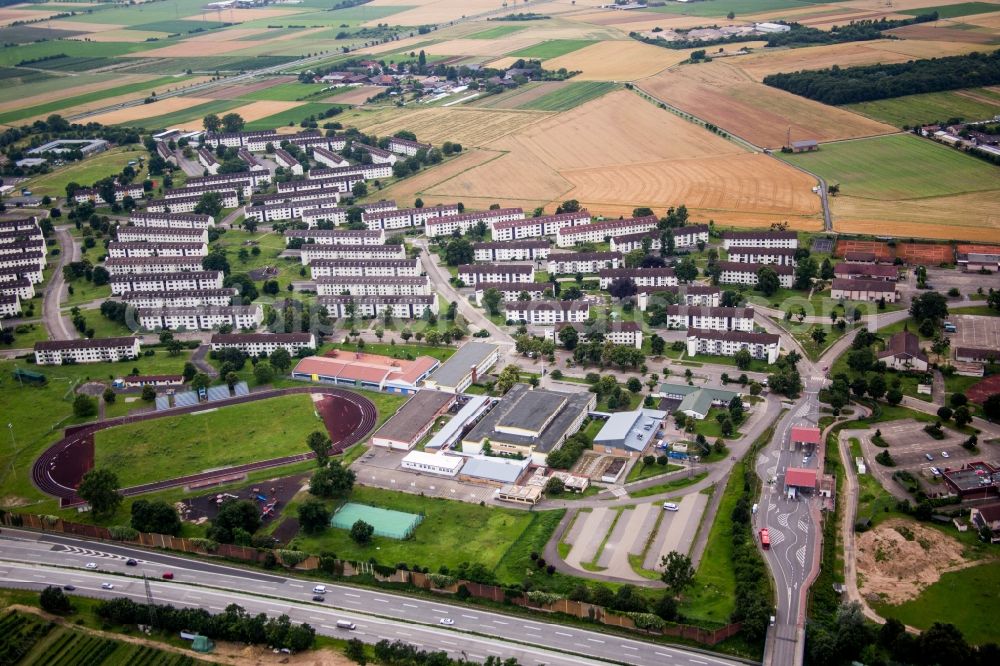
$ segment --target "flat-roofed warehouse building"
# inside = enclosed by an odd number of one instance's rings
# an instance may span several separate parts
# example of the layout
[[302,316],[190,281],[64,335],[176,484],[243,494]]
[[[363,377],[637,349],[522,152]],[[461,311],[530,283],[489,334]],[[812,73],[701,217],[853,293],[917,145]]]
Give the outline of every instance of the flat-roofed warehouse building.
[[476,382],[479,377],[491,369],[497,362],[499,358],[499,346],[494,344],[478,342],[468,342],[458,349],[455,354],[443,363],[425,382],[425,387],[448,393],[460,393]]
[[633,411],[615,413],[610,416],[594,440],[594,447],[603,447],[616,453],[620,452],[632,457],[640,455],[651,443],[662,426],[667,415],[666,411],[647,409],[638,409]]
[[493,452],[529,456],[535,464],[544,465],[548,453],[559,448],[568,437],[578,431],[588,413],[596,405],[596,395],[589,393],[576,393],[570,394],[538,389],[533,390],[523,384],[516,384],[479,422],[462,440],[463,453],[480,453],[487,439]]
[[397,359],[380,355],[332,350],[324,356],[311,356],[300,360],[292,372],[293,379],[405,394],[416,394],[419,384],[440,364],[437,359],[421,355],[412,360]]
[[456,400],[456,395],[437,391],[421,390],[404,404],[394,415],[375,432],[372,439],[373,445],[400,450],[411,450],[431,428],[438,417],[446,412]]

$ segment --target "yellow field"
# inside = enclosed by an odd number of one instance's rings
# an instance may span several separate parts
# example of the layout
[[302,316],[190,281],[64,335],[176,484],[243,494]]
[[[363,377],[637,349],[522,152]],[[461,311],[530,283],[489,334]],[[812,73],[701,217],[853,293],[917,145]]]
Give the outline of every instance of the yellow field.
[[962,22],[965,23],[993,29],[1000,29],[1000,11],[994,13],[990,13],[973,16],[963,17]]
[[[502,9],[501,3],[494,0],[407,0],[403,3],[399,0],[375,0],[369,5],[374,6],[412,6],[410,10],[395,14],[388,18],[373,19],[363,25],[372,26],[388,21],[393,25],[416,25],[436,23],[444,23],[467,16],[474,15],[489,11]],[[518,11],[518,8],[511,7],[510,11]]]
[[638,87],[682,109],[707,120],[759,146],[777,148],[785,144],[790,129],[792,140],[811,139],[822,141],[894,133],[896,128],[839,108],[819,103],[754,81],[741,71],[740,65],[747,56],[739,56],[699,65],[678,67],[636,83]]
[[495,202],[549,204],[576,197],[594,213],[609,215],[628,213],[636,206],[647,205],[658,208],[684,203],[701,217],[739,224],[764,224],[786,220],[800,228],[818,228],[819,199],[810,191],[816,180],[770,157],[743,152],[738,146],[637,98],[632,92],[618,91],[564,113],[544,119],[485,146],[499,155],[420,190],[436,200],[463,200],[468,206]]
[[353,88],[350,92],[346,92],[332,96],[323,100],[334,103],[358,105],[362,104],[369,98],[379,93],[383,88],[376,86],[361,86]]
[[257,101],[244,106],[239,107],[230,112],[239,114],[246,122],[250,122],[264,118],[291,109],[302,106],[305,102],[285,101]]
[[629,39],[625,40],[600,42],[556,58],[544,61],[543,66],[551,71],[565,68],[572,71],[582,71],[574,80],[627,81],[648,77],[688,58],[688,52],[662,48]]
[[[301,13],[308,10],[296,7],[290,7],[288,8],[276,8],[266,9],[262,8],[248,9],[224,9],[222,15],[222,20],[226,22],[240,23],[254,20],[276,18]],[[188,20],[195,21],[202,20],[205,18],[200,14],[184,17],[183,20]],[[205,13],[210,17],[209,20],[215,20],[215,13],[210,11]]]
[[84,85],[75,85],[25,98],[15,99],[0,99],[0,112],[34,106],[64,98],[77,96],[92,92],[157,78],[155,75],[118,74],[116,78]]
[[151,103],[123,109],[119,109],[89,117],[86,121],[109,125],[134,121],[175,112],[213,101],[207,98],[187,97],[173,97]]
[[886,201],[839,196],[831,199],[835,230],[843,232],[866,233],[895,236],[996,242],[1000,237],[1000,189],[952,196],[921,199]]
[[5,26],[16,22],[25,21],[34,21],[52,16],[60,12],[55,10],[47,11],[37,11],[20,9],[2,8],[0,11],[0,26]]
[[513,37],[508,37],[500,39],[455,39],[424,47],[424,51],[430,55],[442,55],[446,56],[459,55],[471,55],[498,56],[530,46],[538,42],[539,38],[524,38],[515,33]]
[[352,125],[366,132],[382,136],[402,130],[413,131],[420,140],[437,144],[447,141],[457,142],[467,147],[484,146],[508,134],[520,130],[549,116],[545,113],[532,111],[494,110],[449,107],[424,109],[403,114],[384,120],[361,117]]
[[167,37],[169,33],[149,31],[143,31],[124,29],[112,30],[93,32],[83,35],[78,35],[66,39],[79,41],[102,42],[130,42],[135,43],[144,42],[150,39],[162,39]]

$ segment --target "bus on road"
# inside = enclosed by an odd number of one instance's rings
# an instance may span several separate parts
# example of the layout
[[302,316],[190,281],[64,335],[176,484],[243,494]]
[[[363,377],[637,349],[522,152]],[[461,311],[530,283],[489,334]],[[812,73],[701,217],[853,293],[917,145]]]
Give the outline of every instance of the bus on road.
[[769,550],[770,544],[769,533],[767,528],[762,528],[759,532],[759,536],[761,545],[764,550]]

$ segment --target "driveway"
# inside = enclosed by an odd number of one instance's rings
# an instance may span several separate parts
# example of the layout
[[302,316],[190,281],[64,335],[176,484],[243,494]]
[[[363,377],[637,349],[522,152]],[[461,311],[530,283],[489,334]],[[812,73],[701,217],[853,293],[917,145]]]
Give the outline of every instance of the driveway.
[[43,295],[43,311],[42,318],[51,340],[61,340],[76,339],[80,337],[78,333],[71,323],[61,312],[61,303],[68,294],[67,287],[63,275],[63,268],[69,261],[77,261],[79,257],[79,249],[66,226],[55,227],[55,235],[61,249],[50,284],[46,288]]

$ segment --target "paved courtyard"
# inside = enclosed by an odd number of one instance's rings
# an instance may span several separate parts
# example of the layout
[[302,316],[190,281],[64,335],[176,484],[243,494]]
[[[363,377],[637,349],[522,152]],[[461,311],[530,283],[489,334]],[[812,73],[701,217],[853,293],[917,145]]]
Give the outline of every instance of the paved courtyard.
[[955,324],[957,332],[951,335],[951,347],[972,347],[990,349],[1000,349],[1000,318],[996,317],[973,315],[953,314],[947,320]]

